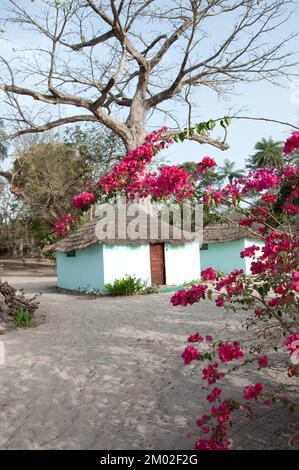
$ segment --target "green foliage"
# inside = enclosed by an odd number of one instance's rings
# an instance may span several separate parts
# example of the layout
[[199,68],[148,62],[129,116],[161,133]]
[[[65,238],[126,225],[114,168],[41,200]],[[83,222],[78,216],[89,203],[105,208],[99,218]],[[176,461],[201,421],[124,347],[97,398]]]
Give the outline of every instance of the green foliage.
[[244,169],[235,169],[235,162],[226,159],[224,160],[224,164],[223,166],[218,168],[218,174],[224,179],[228,179],[230,184],[232,184],[233,180],[239,178],[244,173]]
[[276,167],[284,163],[283,148],[282,142],[278,141],[274,141],[271,137],[269,139],[263,138],[258,142],[256,144],[254,148],[256,151],[253,155],[249,157],[247,161],[246,168],[253,170],[266,167]]
[[[217,121],[213,120],[210,120],[206,122],[197,123],[195,126],[188,128],[183,129],[182,131],[175,135],[174,134],[173,140],[176,142],[184,142],[184,140],[189,138],[196,134],[201,136],[206,135],[216,127]],[[225,129],[229,126],[231,122],[231,118],[227,116],[220,120],[220,125]]]
[[15,313],[14,320],[14,325],[19,328],[26,328],[32,326],[32,317],[30,313],[27,309],[19,308],[17,308]]
[[150,286],[139,278],[137,278],[134,276],[127,275],[122,278],[113,280],[113,283],[109,283],[105,285],[105,289],[109,295],[114,296],[126,296],[133,295],[138,293],[145,294],[157,293],[159,291],[151,286]]
[[[29,137],[21,141],[16,148],[16,156],[10,173],[13,177],[13,184],[3,178],[5,188],[0,190],[0,252],[5,253],[22,255],[39,253],[40,247],[54,241],[47,238],[56,220],[67,213],[71,212],[70,203],[72,197],[86,189],[86,182],[105,175],[125,152],[124,146],[117,136],[99,126],[86,125],[68,128],[62,136],[50,133],[39,136]],[[6,147],[0,144],[0,159],[5,156]],[[78,216],[76,227],[86,222],[87,213],[83,220]]]
[[81,160],[85,162],[89,177],[94,179],[104,176],[110,171],[112,167],[126,152],[124,145],[120,138],[111,131],[99,126],[89,126],[91,125],[83,127],[77,126],[67,129],[65,133],[64,140],[65,144],[75,149]]
[[63,143],[55,142],[49,143],[36,143],[23,150],[19,151],[16,159],[13,165],[13,173],[15,174],[13,188],[15,194],[21,199],[25,199],[30,206],[36,217],[41,217],[51,225],[56,218],[64,214],[69,205],[70,199],[84,188],[84,176],[86,172],[86,164],[76,152],[75,149]]

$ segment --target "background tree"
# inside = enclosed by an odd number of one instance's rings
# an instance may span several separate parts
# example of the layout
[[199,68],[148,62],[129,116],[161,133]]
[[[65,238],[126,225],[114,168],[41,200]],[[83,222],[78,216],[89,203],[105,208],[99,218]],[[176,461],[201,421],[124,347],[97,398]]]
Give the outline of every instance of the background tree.
[[244,174],[244,170],[242,169],[235,169],[235,162],[225,159],[224,162],[223,166],[219,167],[218,169],[220,177],[225,180],[227,178],[230,184],[232,184],[233,180],[238,178]]
[[13,163],[11,186],[11,191],[19,198],[23,200],[29,205],[36,216],[41,217],[49,224],[53,223],[56,218],[64,214],[72,196],[85,188],[84,184],[89,175],[87,166],[85,162],[72,146],[57,142],[55,143],[37,143],[24,150],[19,152]]
[[246,168],[253,170],[260,168],[267,167],[276,167],[281,165],[284,163],[283,148],[282,142],[278,141],[274,141],[271,137],[269,139],[263,138],[258,142],[256,144],[254,148],[256,151],[253,155],[249,157],[247,161]]
[[[127,149],[131,149],[142,143],[146,134],[146,126],[148,119],[160,114],[174,120],[176,128],[188,124],[182,112],[174,115],[169,112],[171,100],[181,101],[187,106],[190,121],[195,89],[207,87],[219,94],[229,90],[239,82],[261,80],[277,81],[287,73],[291,73],[293,63],[287,45],[294,35],[281,39],[279,27],[289,19],[292,0],[257,1],[253,0],[203,0],[138,1],[134,0],[107,1],[91,0],[69,0],[29,2],[6,0],[2,13],[3,29],[22,27],[25,45],[27,32],[35,34],[35,41],[25,50],[14,54],[13,59],[3,54],[0,58],[0,89],[4,94],[2,119],[6,126],[7,140],[24,134],[40,132],[66,124],[84,122],[97,122],[107,127],[122,139]],[[208,134],[196,133],[191,138],[201,143],[209,143],[223,149],[227,148],[223,141],[211,138]],[[212,42],[208,32],[215,28],[220,36]],[[229,31],[218,27],[224,21],[232,26]],[[280,38],[272,44],[273,37]]]
[[125,154],[125,148],[123,142],[118,136],[108,129],[93,125],[89,125],[84,127],[77,126],[69,128],[65,131],[64,142],[78,153],[78,155],[85,164],[91,177],[96,179],[107,174],[115,163]]
[[0,180],[1,187],[0,196],[0,254],[7,254],[11,256],[22,256],[27,247],[32,246],[32,241],[30,233],[31,222],[29,209],[24,202],[19,200],[10,192],[9,185],[6,179],[2,178]]
[[[215,171],[214,169],[210,169],[210,171],[204,174],[201,174],[199,179],[196,182],[198,189],[203,189],[209,186],[213,187],[218,188],[220,187],[224,180],[224,178],[220,173]],[[191,175],[193,179],[196,174],[197,166],[196,162],[190,161],[192,162],[185,162],[177,166],[180,168],[184,168],[187,172],[191,174]]]

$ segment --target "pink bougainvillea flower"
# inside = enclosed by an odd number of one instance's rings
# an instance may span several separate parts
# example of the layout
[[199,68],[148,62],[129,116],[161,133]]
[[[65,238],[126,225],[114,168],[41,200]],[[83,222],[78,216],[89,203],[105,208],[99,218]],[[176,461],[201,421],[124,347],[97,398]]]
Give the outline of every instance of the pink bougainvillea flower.
[[191,289],[187,290],[180,290],[175,293],[171,298],[171,303],[175,306],[179,306],[177,305],[184,306],[191,305],[203,298],[208,287],[207,285],[194,285]]
[[252,257],[254,256],[256,251],[260,250],[260,247],[256,245],[252,245],[252,246],[245,248],[245,250],[240,252],[240,256],[241,258],[248,257]]
[[193,360],[198,360],[200,357],[200,353],[196,348],[189,346],[187,346],[181,356],[184,361],[185,366],[186,365],[190,364]]
[[299,339],[299,332],[298,332],[294,334],[289,336],[285,341],[285,344],[290,351],[296,351],[299,347],[299,343],[298,345]]
[[197,164],[197,170],[199,174],[204,174],[206,173],[208,169],[216,167],[217,165],[213,158],[209,157],[210,156],[207,156],[203,157],[202,161]]
[[292,286],[294,291],[299,292],[299,271],[295,271],[292,276],[293,281]]
[[286,141],[284,147],[284,153],[289,154],[299,148],[299,131],[296,131],[291,134],[291,135]]
[[187,341],[190,342],[194,343],[195,342],[200,342],[204,341],[204,337],[199,334],[201,333],[197,332],[196,333],[188,337]]
[[258,363],[260,367],[260,368],[264,368],[268,366],[268,359],[267,355],[263,355],[258,358]]
[[206,281],[213,281],[217,279],[217,274],[215,270],[211,267],[209,267],[207,268],[201,272],[201,277]]
[[219,441],[219,442],[215,440],[212,438],[208,439],[202,439],[198,440],[195,444],[194,450],[228,450],[230,446],[230,442],[227,440]]
[[262,195],[262,199],[267,203],[272,204],[276,202],[278,198],[278,196],[276,194],[272,193],[268,192],[270,193],[266,193]]
[[241,359],[244,357],[244,353],[241,350],[237,341],[236,341],[232,343],[222,343],[218,348],[218,355],[221,362],[229,362],[235,359]]
[[66,214],[66,215],[60,218],[55,222],[54,227],[51,232],[58,236],[66,236],[71,229],[73,228],[75,223],[77,219],[70,214]]
[[224,304],[224,297],[225,296],[221,295],[217,297],[215,301],[216,306],[218,307],[222,307]]
[[215,364],[212,364],[202,370],[202,378],[205,380],[207,380],[208,384],[211,385],[215,383],[218,380],[224,377],[226,375],[223,373],[218,371],[218,363],[213,363]]
[[222,389],[215,387],[217,388],[214,388],[210,394],[206,397],[207,399],[210,403],[214,402],[217,398],[222,392]]
[[212,342],[213,341],[213,337],[209,335],[205,336],[205,341],[208,342]]
[[71,203],[76,209],[81,210],[85,207],[91,203],[93,203],[95,200],[95,195],[92,193],[85,191],[80,194],[73,197],[71,201]]
[[206,424],[209,420],[209,416],[207,415],[202,415],[201,417],[196,420],[196,425],[199,427],[201,427]]
[[243,393],[243,398],[246,400],[252,399],[256,399],[262,392],[264,388],[264,384],[260,383],[259,383],[255,385],[250,385],[245,387]]

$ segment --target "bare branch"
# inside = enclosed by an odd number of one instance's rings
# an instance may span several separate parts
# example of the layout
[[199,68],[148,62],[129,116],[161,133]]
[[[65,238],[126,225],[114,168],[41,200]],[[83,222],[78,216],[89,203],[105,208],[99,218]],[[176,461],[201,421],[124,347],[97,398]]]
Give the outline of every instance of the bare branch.
[[[230,0],[170,0],[166,2],[159,0],[108,0],[71,0],[59,2],[39,1],[25,7],[16,0],[7,0],[0,19],[0,26],[8,32],[8,38],[13,37],[16,27],[21,28],[25,45],[27,31],[35,39],[32,47],[12,53],[10,46],[0,54],[0,91],[2,100],[0,121],[5,122],[5,131],[11,140],[22,133],[38,132],[80,119],[99,122],[120,136],[128,149],[139,145],[145,137],[148,117],[164,111],[161,103],[176,103],[184,97],[188,107],[188,116],[178,110],[179,128],[191,121],[194,88],[206,87],[219,94],[229,91],[233,85],[246,81],[267,80],[275,83],[292,73],[296,62],[288,48],[295,37],[292,33],[286,38],[280,37],[279,28],[287,23],[291,13],[292,0]],[[210,137],[208,143],[222,149],[224,143]],[[217,42],[206,32],[218,27]],[[0,36],[5,46],[5,36]],[[75,108],[81,108],[78,114]]]

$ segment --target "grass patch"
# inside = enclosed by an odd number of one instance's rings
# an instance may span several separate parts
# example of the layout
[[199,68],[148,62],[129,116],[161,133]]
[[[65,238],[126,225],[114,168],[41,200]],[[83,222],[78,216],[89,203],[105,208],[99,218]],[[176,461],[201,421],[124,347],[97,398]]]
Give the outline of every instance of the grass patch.
[[27,328],[32,326],[32,317],[30,313],[27,309],[19,308],[17,308],[15,313],[13,322],[14,322],[15,327],[22,328]]

